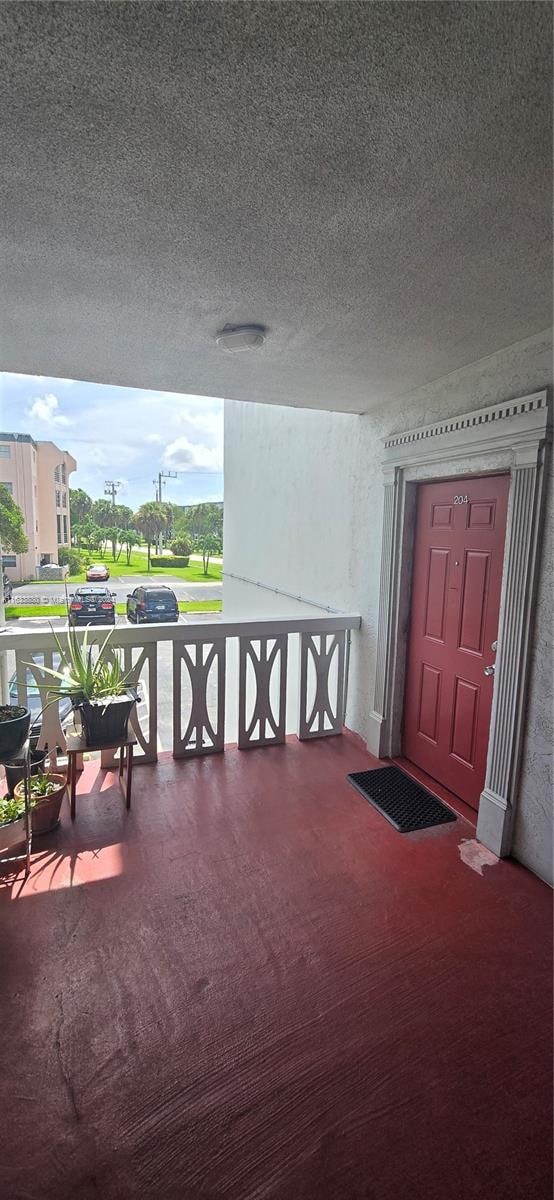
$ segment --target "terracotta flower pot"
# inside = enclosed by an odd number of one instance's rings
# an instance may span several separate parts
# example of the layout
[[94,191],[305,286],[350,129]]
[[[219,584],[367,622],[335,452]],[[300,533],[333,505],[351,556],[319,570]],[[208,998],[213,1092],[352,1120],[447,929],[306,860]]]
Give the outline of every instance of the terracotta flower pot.
[[25,824],[25,817],[22,816],[11,822],[0,826],[0,858],[14,856],[25,852],[26,837]]
[[[58,784],[55,791],[44,797],[31,798],[32,807],[31,811],[33,835],[42,835],[50,832],[59,825],[61,805],[67,786],[66,776],[61,774],[47,773],[48,780]],[[18,799],[24,799],[24,780],[16,785],[14,796]]]

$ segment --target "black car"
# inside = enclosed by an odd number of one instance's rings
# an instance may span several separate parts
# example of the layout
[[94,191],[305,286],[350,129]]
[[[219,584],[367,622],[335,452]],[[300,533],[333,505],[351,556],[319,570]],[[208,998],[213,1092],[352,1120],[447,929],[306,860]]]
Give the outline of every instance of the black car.
[[169,587],[161,586],[153,586],[151,587],[137,587],[133,592],[127,596],[127,618],[131,623],[178,622],[179,618],[178,602],[175,593]]
[[95,624],[102,625],[115,625],[115,595],[102,586],[83,585],[70,595],[69,618],[70,624],[74,626]]

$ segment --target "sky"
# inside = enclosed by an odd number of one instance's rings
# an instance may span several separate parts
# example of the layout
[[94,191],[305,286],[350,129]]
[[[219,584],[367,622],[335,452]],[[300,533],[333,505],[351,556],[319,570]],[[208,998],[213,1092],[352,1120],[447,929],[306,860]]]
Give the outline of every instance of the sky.
[[82,487],[94,500],[104,496],[106,480],[120,481],[117,502],[137,510],[141,503],[155,498],[154,481],[159,471],[178,471],[177,478],[166,479],[163,498],[178,505],[223,499],[223,400],[192,395],[158,392],[35,376],[0,373],[0,432],[30,433],[35,440],[51,440],[77,459],[78,469],[70,478],[70,487]]

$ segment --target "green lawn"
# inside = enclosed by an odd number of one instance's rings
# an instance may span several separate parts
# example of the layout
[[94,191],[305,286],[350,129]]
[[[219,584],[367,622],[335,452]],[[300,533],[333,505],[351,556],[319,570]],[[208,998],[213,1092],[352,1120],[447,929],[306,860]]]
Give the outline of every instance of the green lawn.
[[[201,562],[191,560],[187,568],[157,568],[152,570],[151,575],[162,576],[166,573],[175,577],[191,583],[221,582],[222,576],[222,562],[210,562],[208,574],[204,575]],[[127,566],[125,552],[122,552],[120,560],[114,563],[109,556],[93,561],[103,561],[109,570],[111,578],[147,574],[147,559],[146,554],[134,551],[131,556],[131,562]],[[72,584],[86,582],[85,571],[68,577],[68,582]],[[37,581],[42,586],[43,581]]]
[[[5,611],[7,620],[32,617],[62,617],[66,615],[65,605],[6,605]],[[199,601],[178,601],[179,611],[184,613],[207,612],[220,612],[222,607],[221,600],[203,600]],[[126,615],[126,604],[118,603],[115,610],[118,615]]]

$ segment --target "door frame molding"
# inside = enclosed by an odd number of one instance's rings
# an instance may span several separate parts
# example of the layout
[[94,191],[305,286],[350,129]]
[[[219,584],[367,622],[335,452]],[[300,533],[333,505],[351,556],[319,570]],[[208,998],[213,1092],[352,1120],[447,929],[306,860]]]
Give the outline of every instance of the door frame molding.
[[378,631],[373,708],[369,716],[368,750],[378,757],[396,757],[401,753],[406,655],[409,629],[410,599],[417,483],[435,480],[510,473],[510,483],[503,567],[498,640],[485,784],[478,807],[477,838],[500,857],[511,852],[523,738],[533,610],[539,562],[539,536],[544,496],[544,462],[549,433],[549,409],[546,389],[514,400],[386,437],[382,461],[384,495]]

